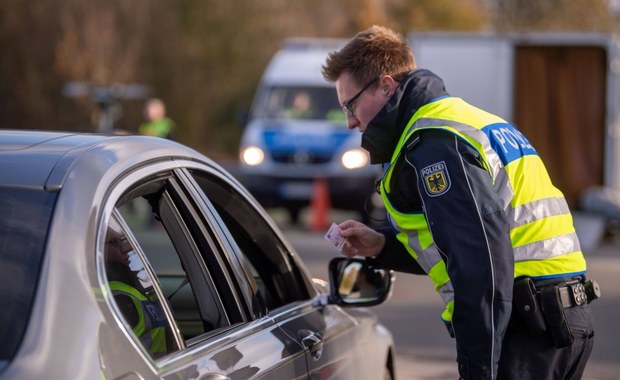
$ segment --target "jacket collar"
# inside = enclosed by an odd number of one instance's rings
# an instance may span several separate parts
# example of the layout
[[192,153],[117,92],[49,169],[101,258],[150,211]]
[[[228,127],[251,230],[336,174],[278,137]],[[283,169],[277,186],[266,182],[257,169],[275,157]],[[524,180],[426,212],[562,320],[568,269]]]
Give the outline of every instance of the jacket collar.
[[407,123],[419,108],[437,98],[448,95],[443,80],[430,71],[425,69],[418,69],[411,72],[399,85],[393,95],[370,123],[362,135],[362,147],[370,153],[371,164],[389,163],[394,150]]

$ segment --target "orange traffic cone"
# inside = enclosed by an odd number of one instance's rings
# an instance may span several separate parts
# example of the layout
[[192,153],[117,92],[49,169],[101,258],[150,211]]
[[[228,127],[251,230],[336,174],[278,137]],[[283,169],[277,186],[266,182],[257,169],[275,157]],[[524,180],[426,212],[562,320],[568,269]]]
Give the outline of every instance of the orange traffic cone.
[[310,229],[314,231],[325,231],[328,227],[331,205],[328,182],[326,178],[316,178],[314,181],[314,185],[313,194],[311,202],[311,218]]

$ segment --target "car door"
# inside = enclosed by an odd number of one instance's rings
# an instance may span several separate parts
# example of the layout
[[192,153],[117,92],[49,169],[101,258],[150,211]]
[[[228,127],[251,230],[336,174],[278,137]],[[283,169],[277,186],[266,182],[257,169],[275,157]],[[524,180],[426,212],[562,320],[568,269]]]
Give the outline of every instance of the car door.
[[250,279],[251,292],[259,297],[260,314],[271,318],[291,341],[303,347],[311,378],[359,378],[352,349],[356,344],[367,343],[362,339],[371,335],[362,333],[362,327],[357,328],[359,323],[338,307],[321,304],[307,272],[293,250],[253,200],[240,188],[215,176],[193,170],[189,173],[219,217],[217,219],[226,236],[232,252],[227,258],[235,264],[230,266],[240,266],[243,274]]
[[[236,379],[259,378],[308,378],[304,347],[288,335],[267,313],[267,305],[274,305],[265,292],[261,294],[252,270],[237,258],[237,248],[220,216],[204,193],[200,191],[188,171],[178,168],[186,164],[202,176],[215,178],[225,184],[229,181],[207,166],[191,162],[176,162],[173,168],[143,168],[120,180],[110,198],[114,204],[104,217],[105,223],[101,230],[102,261],[104,291],[123,329],[145,363],[142,367],[127,359],[132,353],[118,349],[119,355],[103,358],[117,365],[104,368],[104,374],[110,378],[123,377],[132,374],[142,377]],[[133,288],[146,289],[148,294],[142,295],[116,283],[117,279],[106,266],[108,243],[127,250],[128,263],[138,279],[131,283]],[[288,294],[277,300],[279,307],[309,297],[307,285],[297,279],[281,278],[290,288]],[[116,295],[125,292],[125,302],[118,301]],[[274,286],[270,282],[259,286]]]

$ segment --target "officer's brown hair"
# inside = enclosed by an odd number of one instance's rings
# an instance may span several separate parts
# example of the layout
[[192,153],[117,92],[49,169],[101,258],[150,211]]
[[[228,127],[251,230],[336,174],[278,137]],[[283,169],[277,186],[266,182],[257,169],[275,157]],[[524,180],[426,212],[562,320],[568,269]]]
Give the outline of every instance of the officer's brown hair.
[[412,50],[403,36],[388,28],[375,25],[364,31],[360,32],[344,46],[341,50],[330,52],[322,68],[322,74],[327,81],[336,82],[343,72],[349,72],[354,80],[359,86],[363,86],[378,78],[382,75],[390,75],[397,81],[401,80],[403,75],[417,68]]

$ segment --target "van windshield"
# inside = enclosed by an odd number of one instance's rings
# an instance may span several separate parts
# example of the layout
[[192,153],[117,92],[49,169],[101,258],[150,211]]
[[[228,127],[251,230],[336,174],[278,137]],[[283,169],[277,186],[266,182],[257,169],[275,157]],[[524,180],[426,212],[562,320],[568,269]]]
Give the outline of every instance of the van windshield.
[[342,123],[345,123],[345,116],[338,102],[336,91],[333,87],[298,87],[283,86],[269,88],[264,95],[262,105],[255,110],[255,117],[265,118],[288,119],[304,119],[325,120]]

